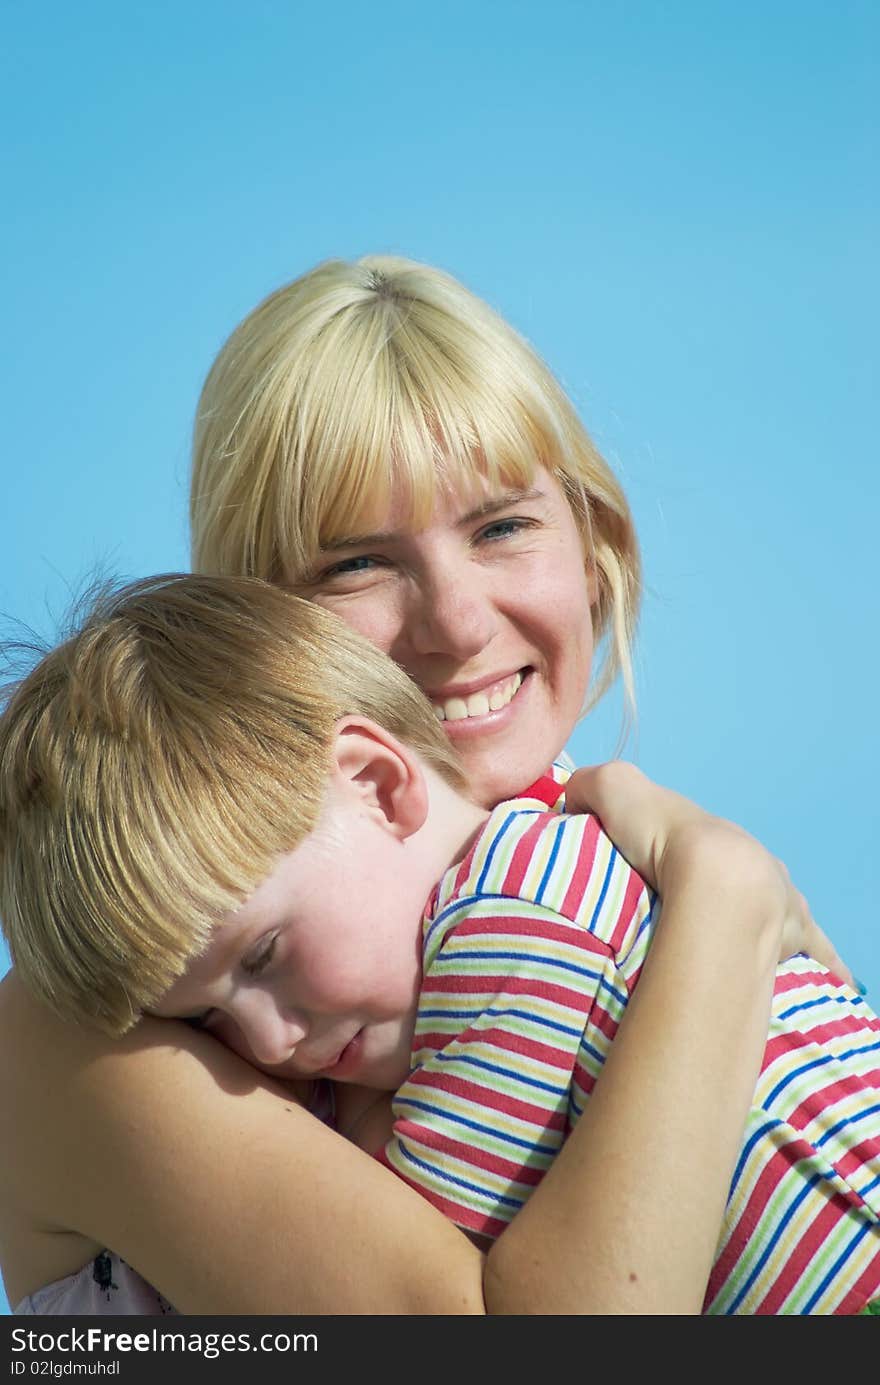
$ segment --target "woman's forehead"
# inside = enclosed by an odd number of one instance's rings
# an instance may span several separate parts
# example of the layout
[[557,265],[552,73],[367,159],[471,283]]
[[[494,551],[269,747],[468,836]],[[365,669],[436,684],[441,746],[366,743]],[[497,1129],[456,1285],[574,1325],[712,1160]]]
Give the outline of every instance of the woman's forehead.
[[355,545],[365,540],[375,540],[419,531],[436,524],[459,524],[474,521],[520,499],[531,498],[556,486],[552,476],[536,462],[530,466],[493,472],[485,465],[439,467],[430,480],[412,478],[400,473],[387,479],[385,486],[377,489],[344,521],[337,514],[320,537],[323,550]]

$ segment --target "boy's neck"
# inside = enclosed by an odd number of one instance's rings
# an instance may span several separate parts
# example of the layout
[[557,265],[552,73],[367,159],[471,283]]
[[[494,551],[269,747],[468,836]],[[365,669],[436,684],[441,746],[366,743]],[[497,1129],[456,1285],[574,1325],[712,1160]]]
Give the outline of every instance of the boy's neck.
[[438,773],[424,766],[429,802],[428,812],[424,824],[410,839],[408,844],[424,869],[426,880],[426,895],[449,868],[457,864],[466,856],[489,816],[489,811],[450,785]]

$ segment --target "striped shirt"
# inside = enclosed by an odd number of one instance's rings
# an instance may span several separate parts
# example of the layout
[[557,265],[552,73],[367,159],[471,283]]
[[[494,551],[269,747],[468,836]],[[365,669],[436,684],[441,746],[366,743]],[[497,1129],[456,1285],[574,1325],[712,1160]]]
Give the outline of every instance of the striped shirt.
[[[431,897],[423,919],[424,970],[410,1076],[394,1098],[394,1135],[380,1157],[460,1226],[495,1239],[503,1231],[545,1173],[589,1097],[641,969],[659,914],[659,903],[614,847],[593,816],[566,816],[543,809],[555,804],[560,787],[549,779],[493,812],[468,857],[445,875]],[[704,1310],[711,1314],[855,1313],[880,1289],[880,1023],[862,999],[807,957],[799,956],[779,967],[767,1050],[732,1187]]]

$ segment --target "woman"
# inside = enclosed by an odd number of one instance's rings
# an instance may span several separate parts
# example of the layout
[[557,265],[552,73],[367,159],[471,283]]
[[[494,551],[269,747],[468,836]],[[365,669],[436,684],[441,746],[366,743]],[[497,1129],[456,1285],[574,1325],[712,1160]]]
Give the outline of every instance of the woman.
[[[699,1312],[743,1120],[763,1049],[775,962],[810,944],[828,965],[840,964],[782,870],[756,843],[617,766],[580,779],[580,790],[624,853],[664,894],[664,919],[644,976],[586,1115],[534,1198],[486,1259],[420,1199],[295,1103],[234,1029],[223,1031],[230,1049],[170,1021],[146,1021],[119,1043],[62,1025],[25,994],[13,972],[0,991],[0,1034],[17,1061],[2,1076],[6,1124],[0,1253],[11,1303],[70,1275],[76,1280],[106,1247],[119,1254],[183,1313]],[[326,264],[268,299],[232,334],[206,381],[196,427],[192,506],[195,567],[279,580],[335,611],[395,658],[431,697],[481,801],[489,805],[525,787],[558,758],[587,697],[595,643],[607,638],[606,660],[592,687],[594,700],[619,669],[629,689],[629,645],[640,589],[637,547],[626,500],[549,371],[507,325],[447,276],[406,262],[369,259],[356,265]],[[604,1205],[593,1172],[614,1159],[619,1185],[640,1189],[638,1216]],[[639,1156],[647,1131],[653,1137],[650,1169]]]

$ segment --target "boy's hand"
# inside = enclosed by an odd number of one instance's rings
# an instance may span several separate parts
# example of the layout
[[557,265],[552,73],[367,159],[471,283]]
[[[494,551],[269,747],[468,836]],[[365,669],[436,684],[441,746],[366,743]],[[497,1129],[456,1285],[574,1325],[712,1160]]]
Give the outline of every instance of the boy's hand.
[[777,921],[780,931],[779,960],[805,951],[849,985],[855,985],[851,972],[813,918],[805,897],[793,886],[785,866],[739,826],[709,814],[683,796],[655,784],[631,764],[619,761],[576,770],[566,785],[566,812],[592,811],[601,821],[607,834],[631,865],[663,898],[701,883],[708,891],[743,892],[744,907],[760,906]]

